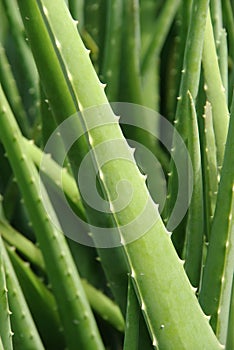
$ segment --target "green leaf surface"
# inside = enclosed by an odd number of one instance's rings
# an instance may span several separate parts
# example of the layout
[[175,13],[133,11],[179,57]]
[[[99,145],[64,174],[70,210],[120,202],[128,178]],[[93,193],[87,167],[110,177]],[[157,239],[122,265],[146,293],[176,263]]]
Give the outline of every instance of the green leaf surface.
[[[4,265],[6,276],[6,282],[8,291],[9,305],[11,313],[11,318],[12,330],[14,334],[13,339],[13,348],[21,350],[30,350],[34,349],[43,350],[44,348],[28,307],[21,289],[17,278],[11,263],[1,239],[1,247],[3,254]],[[28,331],[24,332],[26,328]]]
[[205,313],[211,316],[211,323],[221,342],[225,344],[227,335],[228,317],[228,313],[231,297],[232,280],[234,265],[233,242],[234,238],[233,223],[233,207],[234,161],[233,157],[234,147],[234,141],[233,137],[234,129],[234,109],[233,107],[231,115],[223,165],[217,196],[217,202],[211,229],[211,233],[207,256],[204,269],[200,294],[199,299]]
[[[29,215],[34,227],[43,255],[47,268],[48,275],[53,287],[62,321],[65,329],[66,339],[71,349],[77,347],[78,341],[84,349],[104,349],[98,332],[97,327],[82,287],[79,276],[62,232],[55,227],[51,225],[48,215],[42,201],[39,186],[39,176],[32,162],[25,151],[23,139],[2,90],[0,94],[1,114],[0,124],[1,128],[0,137],[4,145],[24,199]],[[76,335],[79,334],[78,340]]]
[[1,343],[2,349],[8,350],[12,350],[13,349],[12,344],[12,339],[13,333],[11,329],[10,316],[11,312],[9,308],[8,297],[8,288],[7,290],[5,271],[3,260],[2,239],[0,236],[0,333]]

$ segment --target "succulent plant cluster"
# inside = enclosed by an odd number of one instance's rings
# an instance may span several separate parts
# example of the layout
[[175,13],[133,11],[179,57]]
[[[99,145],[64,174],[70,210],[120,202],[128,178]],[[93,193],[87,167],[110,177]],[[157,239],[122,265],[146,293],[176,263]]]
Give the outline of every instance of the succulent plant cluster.
[[[97,350],[143,350],[234,349],[234,290],[233,286],[234,260],[234,109],[232,99],[234,76],[234,7],[231,0],[159,0],[0,0],[0,27],[0,194],[0,350],[38,350],[42,349]],[[142,145],[158,160],[155,172],[149,174],[138,144]],[[60,208],[62,194],[80,225],[70,217],[64,206]],[[166,194],[163,209],[157,194],[165,184]],[[93,201],[98,193],[97,207],[87,200],[88,193]],[[132,122],[124,122],[123,114],[127,112]],[[161,141],[169,137],[171,131],[169,147]],[[154,119],[156,112],[164,116]]]

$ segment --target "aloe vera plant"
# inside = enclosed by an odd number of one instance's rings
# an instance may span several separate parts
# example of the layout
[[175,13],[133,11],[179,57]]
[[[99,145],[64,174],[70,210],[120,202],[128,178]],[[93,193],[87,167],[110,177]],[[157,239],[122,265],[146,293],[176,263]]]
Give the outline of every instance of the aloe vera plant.
[[8,298],[7,294],[8,292],[6,283],[5,268],[3,264],[3,258],[2,245],[1,248],[1,254],[0,258],[1,268],[1,311],[2,309],[1,316],[1,337],[2,346],[3,348],[3,344],[6,349],[12,349],[12,337],[13,333],[11,329],[10,320],[10,312]]
[[[232,29],[234,21],[230,3],[226,0],[222,10],[221,1],[192,0],[184,4],[179,1],[114,1],[12,0],[8,2],[1,0],[2,18],[7,26],[1,30],[0,73],[0,160],[3,165],[0,177],[0,189],[3,199],[0,209],[0,232],[2,237],[0,246],[1,286],[1,304],[0,345],[7,349],[15,348],[122,349],[213,349],[233,348],[233,276],[234,270],[233,247],[233,186],[234,182],[233,145],[233,111],[229,117],[229,103],[233,72],[232,35],[225,37]],[[156,203],[153,182],[168,186],[164,209]],[[150,173],[143,160],[148,158],[147,148],[159,168],[155,155],[162,163],[162,170]],[[143,106],[170,114],[165,118],[175,123],[168,132],[162,118],[153,119],[154,114]],[[132,107],[109,104],[118,100],[142,105]],[[62,194],[72,212],[72,217],[62,206]],[[47,334],[43,318],[53,327],[51,333]],[[16,70],[14,52],[18,52],[21,61]],[[24,314],[26,327],[20,324],[20,314]],[[126,123],[123,115],[127,110],[130,118]],[[24,90],[34,88],[28,97]],[[10,207],[9,200],[13,195],[15,200]]]

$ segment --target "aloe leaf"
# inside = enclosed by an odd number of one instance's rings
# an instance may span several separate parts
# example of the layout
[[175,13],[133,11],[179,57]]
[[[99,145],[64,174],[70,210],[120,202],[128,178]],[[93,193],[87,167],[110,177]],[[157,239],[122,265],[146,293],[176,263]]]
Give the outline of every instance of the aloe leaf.
[[206,220],[205,218],[206,224],[206,235],[209,240],[210,235],[211,225],[214,213],[217,198],[218,184],[218,175],[217,158],[215,138],[213,123],[212,110],[211,104],[208,101],[205,106],[205,109],[203,117],[204,119],[204,156],[203,154],[204,162],[204,179],[206,195],[205,196],[205,208],[206,206],[205,212]]
[[[100,179],[109,199],[113,206],[113,213],[115,220],[118,224],[118,234],[115,239],[121,239],[123,251],[130,267],[132,277],[135,289],[152,338],[152,342],[156,346],[156,337],[160,347],[168,349],[173,346],[179,349],[188,348],[192,341],[195,347],[205,347],[213,349],[221,348],[200,308],[196,298],[192,290],[182,266],[174,250],[172,243],[160,218],[156,207],[149,197],[144,178],[140,173],[133,160],[129,147],[123,138],[116,118],[106,104],[104,109],[100,106],[107,103],[103,88],[98,80],[87,53],[67,12],[63,2],[44,1],[42,12],[47,24],[49,20],[53,42],[57,39],[56,43],[59,50],[59,58],[63,60],[69,70],[68,81],[72,85],[74,96],[76,96],[82,109],[82,120],[89,129],[89,138],[96,161],[100,168],[100,156],[96,149],[98,145],[120,139],[121,151],[116,153],[116,147],[105,147],[105,152],[109,152],[114,157],[113,161],[106,163],[101,169]],[[131,183],[134,195],[129,205],[120,212],[116,212],[114,200],[116,191],[115,184],[124,178]],[[27,12],[32,21],[24,22],[35,41],[32,17],[36,9],[30,13],[30,8],[35,6],[34,1],[26,6],[20,0],[19,4],[24,16]],[[134,219],[138,219],[140,214],[144,227],[148,227],[143,236],[125,246],[126,239],[138,229],[139,219],[134,223]],[[89,114],[86,108],[93,106],[99,106],[98,112],[90,125]],[[69,55],[69,44],[68,39],[77,44],[73,48],[73,55]],[[63,22],[66,23],[66,36],[63,31],[58,18],[63,18]],[[122,231],[124,226],[132,222],[133,226]],[[121,159],[124,154],[132,161],[128,162]],[[175,296],[179,296],[183,303],[179,303]],[[153,221],[152,226],[148,226],[150,217]],[[160,302],[155,303],[154,294]],[[79,62],[79,70],[77,73],[77,62]],[[163,333],[160,329],[164,324]],[[145,217],[141,217],[142,210]],[[89,80],[89,86],[85,83]],[[112,257],[109,262],[113,261]]]
[[105,34],[105,41],[101,74],[105,83],[107,83],[106,93],[109,100],[110,101],[114,102],[118,101],[119,84],[120,72],[120,68],[122,33],[121,31],[123,23],[123,0],[108,0],[107,3],[107,18]]
[[210,10],[213,27],[214,32],[214,36],[216,44],[217,47],[219,44],[220,33],[223,27],[222,10],[221,0],[211,0],[210,3]]
[[[68,173],[67,168],[62,168],[52,159],[50,155],[45,156],[45,154],[31,141],[25,139],[25,146],[30,155],[30,156],[34,163],[41,171],[46,178],[50,189],[52,188],[59,195],[61,192],[65,194],[74,212],[85,222],[87,221],[87,216],[84,208],[81,199],[76,183],[73,177]],[[69,240],[69,245],[76,264],[81,275],[88,279],[91,283],[101,288],[101,283],[104,283],[104,278],[101,266],[99,268],[101,275],[97,272],[96,259],[97,253],[94,248],[84,246],[72,240]],[[80,230],[84,230],[81,224]],[[43,158],[43,166],[41,166],[42,160]],[[62,177],[62,184],[60,180]]]
[[140,3],[140,24],[142,44],[141,47],[141,62],[149,45],[152,39],[152,32],[154,28],[156,19],[160,15],[160,11],[162,8],[163,3],[160,1],[156,2],[152,0],[148,0],[150,1]]
[[14,215],[17,205],[20,200],[20,196],[14,176],[12,174],[8,175],[8,181],[6,185],[4,186],[4,190],[3,195],[4,193],[3,202],[4,212],[5,216],[9,221],[13,220]]
[[234,75],[234,71],[233,67],[234,63],[234,18],[232,5],[230,0],[222,0],[222,4],[224,19],[225,28],[227,29],[227,38],[229,50],[229,55],[230,61],[229,63],[231,67],[231,72],[229,82],[229,94],[228,98],[229,102],[229,105],[231,105],[232,94],[233,90]]
[[212,224],[210,240],[204,270],[199,298],[201,304],[206,314],[211,315],[211,324],[221,342],[225,345],[227,332],[229,309],[230,302],[234,264],[233,242],[234,238],[233,233],[233,203],[234,165],[233,161],[234,143],[233,136],[234,128],[233,107],[229,127],[228,136],[226,146],[222,172],[218,190],[216,207]]
[[77,344],[81,344],[84,349],[104,349],[92,314],[81,284],[79,277],[62,232],[61,232],[50,224],[48,215],[43,205],[38,185],[39,177],[25,150],[22,136],[13,116],[2,90],[1,91],[0,97],[1,103],[1,119],[0,123],[1,127],[0,136],[8,155],[12,167],[17,179],[20,188],[39,243],[42,250],[48,273],[56,298],[58,304],[62,322],[64,326],[67,342],[71,348],[77,348]]
[[62,326],[59,317],[56,302],[51,292],[46,287],[41,280],[39,280],[30,268],[30,266],[27,262],[23,262],[11,247],[7,247],[8,254],[10,258],[16,274],[33,318],[45,347],[49,349],[65,349],[65,344],[64,335],[61,331]]
[[12,173],[7,186],[5,192],[4,191],[3,204],[5,218],[2,219],[3,222],[11,222],[13,226],[15,226],[17,230],[23,231],[26,236],[32,240],[35,240],[35,236],[31,226],[31,223],[27,213],[24,205],[24,201],[21,195],[14,176]]
[[127,2],[123,2],[123,28],[122,33],[123,37],[122,44],[122,55],[121,78],[121,86],[120,97],[121,101],[126,101],[128,102],[141,104],[143,103],[142,86],[141,88],[140,57],[141,44],[140,29],[140,13],[139,0],[131,0]]
[[[125,101],[133,103],[147,106],[148,96],[145,100],[146,93],[143,93],[146,86],[143,84],[148,84],[146,81],[142,82],[140,57],[141,49],[140,24],[140,9],[138,0],[133,0],[124,3],[123,9],[124,15],[123,26],[122,61],[120,82],[121,86],[120,97],[121,101]],[[159,143],[150,133],[145,133],[142,128],[132,128],[124,126],[122,128],[127,138],[130,139],[137,140],[137,142],[142,144],[152,151],[160,161],[160,164],[166,164],[167,160],[163,152],[161,151]],[[161,180],[162,175],[159,168],[155,175],[157,177]],[[159,125],[155,124],[153,127],[159,129]],[[142,116],[142,118],[147,124],[147,119]],[[156,105],[151,107],[155,109]],[[155,64],[155,69],[156,68],[156,61]],[[151,77],[153,75],[151,71]]]
[[[195,102],[198,92],[200,75],[203,44],[208,8],[208,1],[198,1],[194,1],[191,12],[191,18],[186,42],[180,87],[174,123],[176,128],[186,143],[188,139],[189,120],[188,116],[189,103],[188,90]],[[184,242],[184,235],[186,220],[186,215],[179,226],[174,229],[176,225],[175,218],[179,215],[173,215],[180,210],[180,200],[179,205],[175,206],[178,190],[178,179],[175,166],[173,162],[171,162],[168,184],[168,194],[164,216],[169,230],[173,227],[174,230],[172,239],[180,255]],[[172,154],[179,155],[182,150],[173,144],[172,150]],[[190,183],[185,184],[186,188],[183,193],[190,193]],[[187,164],[185,164],[185,174],[186,170]],[[189,195],[187,199],[189,206]],[[174,218],[169,221],[169,217]]]
[[[38,115],[38,106],[37,106],[39,90],[38,81],[38,75],[34,61],[26,39],[23,25],[17,5],[16,0],[3,0],[2,2],[8,21],[11,34],[12,32],[13,51],[13,56],[10,61],[14,70],[16,79],[27,114],[31,123],[33,124]],[[14,58],[17,57],[17,60]]]
[[227,99],[228,99],[228,93],[229,89],[228,84],[228,56],[227,37],[227,33],[225,29],[221,29],[219,39],[219,44],[217,49],[219,61],[220,72]]
[[[146,72],[145,77],[142,73],[140,55],[141,57],[141,37],[140,6],[138,0],[132,0],[128,2],[124,2],[123,10],[124,16],[123,22],[122,45],[122,60],[120,84],[120,97],[121,101],[125,101],[150,107],[154,109],[158,107],[156,103],[157,91],[154,90],[159,88],[159,81],[157,81],[157,77],[159,66],[156,61],[152,60],[149,65],[154,70]],[[160,146],[158,141],[149,133],[145,133],[142,128],[131,128],[128,126],[122,126],[126,138],[136,140],[152,151],[163,165],[167,168],[167,159]],[[164,181],[159,177],[162,177],[161,168],[156,171],[155,176],[159,178],[159,182]],[[154,95],[152,100],[147,91]],[[159,125],[156,124],[152,127],[159,129]],[[141,117],[147,124],[147,118]]]
[[111,324],[118,330],[122,332],[125,328],[124,324],[124,320],[119,308],[116,304],[115,304],[100,291],[96,289],[90,284],[85,280],[82,280],[82,284],[88,299],[91,306],[95,311],[98,314],[105,320]]
[[127,307],[126,318],[126,325],[123,350],[138,350],[139,338],[139,327],[140,313],[138,301],[137,301],[133,285],[132,284],[131,278],[129,278],[128,289]]
[[201,166],[200,143],[197,121],[197,116],[194,102],[190,94],[188,92],[191,104],[190,110],[191,128],[188,137],[188,148],[191,157],[193,168],[194,177],[193,192],[191,202],[188,213],[188,218],[186,228],[186,235],[184,256],[185,262],[185,270],[190,280],[191,284],[195,287],[199,286],[201,271],[202,253],[204,230],[203,205],[203,186]]
[[[19,4],[24,19],[26,17],[34,20],[25,21],[26,30],[28,27],[28,34],[31,39],[31,44],[32,48],[45,91],[57,122],[60,123],[67,117],[73,115],[79,108],[83,109],[93,105],[93,96],[95,96],[96,103],[101,104],[108,103],[104,92],[104,86],[100,83],[92,66],[90,67],[89,60],[83,60],[84,56],[88,58],[89,54],[87,50],[83,45],[77,31],[76,24],[71,18],[66,7],[62,4],[58,8],[57,4],[51,2],[38,8],[35,1],[31,2],[29,6],[21,1]],[[120,247],[115,249],[106,249],[99,251],[103,267],[110,283],[114,295],[120,306],[123,311],[125,310],[125,293],[127,289],[127,277],[125,276],[127,269],[123,253]],[[77,76],[77,63],[78,61],[89,67],[93,71],[91,74],[95,77],[88,86],[95,91],[89,93],[82,93],[82,87],[86,85],[87,81],[87,77],[83,77]],[[77,168],[81,159],[85,156],[88,147],[86,138],[81,137],[80,147],[78,152],[74,152],[73,159],[73,167]],[[64,21],[64,10],[67,15],[67,23],[66,27],[68,32],[64,38],[64,32],[60,24],[60,20]],[[81,99],[85,99],[86,103],[84,107],[77,98],[77,89],[80,91]],[[117,265],[108,264],[111,258],[119,262]],[[53,35],[52,42],[47,31],[49,27],[52,31]],[[73,54],[66,50],[69,46],[73,48]],[[103,213],[100,214],[98,219],[103,221]],[[95,92],[97,84],[102,88]],[[37,42],[45,43],[39,48]],[[75,67],[71,74],[71,67]],[[48,80],[48,71],[51,77]],[[48,4],[51,11],[47,10]],[[56,14],[56,18],[50,15]],[[42,18],[40,14],[40,9],[42,12]],[[72,73],[73,79],[70,78]],[[79,129],[82,126],[78,125]],[[57,45],[59,46],[59,52]]]
[[217,150],[217,154],[218,166],[221,167],[223,159],[224,152],[227,135],[228,125],[228,119],[229,113],[226,101],[226,97],[220,73],[216,51],[215,43],[214,39],[210,13],[208,13],[204,42],[202,60],[204,72],[205,82],[205,89],[208,101],[212,104],[212,111],[215,134],[216,140]]
[[[53,160],[49,154],[45,157],[42,151],[35,145],[33,141],[30,141],[24,138],[25,146],[27,151],[37,168],[40,168],[43,158],[43,163],[46,167],[45,170],[42,166],[41,170],[46,176],[50,178],[52,183],[56,186],[61,186],[60,175],[62,178],[62,188],[61,188],[74,206],[78,211],[78,215],[85,220],[86,216],[85,209],[84,209],[76,183],[74,179],[68,172],[66,168],[61,169],[61,167]],[[46,169],[46,174],[45,172]]]
[[141,70],[143,75],[147,69],[149,63],[160,51],[162,47],[169,30],[171,26],[172,22],[180,4],[180,0],[167,0],[164,4],[155,24],[151,40],[149,44],[147,49],[145,49],[145,53],[141,65]]
[[43,259],[41,253],[37,247],[28,239],[18,232],[11,226],[5,221],[0,220],[0,232],[5,241],[6,241],[11,245],[15,246],[16,248],[27,260],[42,271],[44,271],[45,267]]
[[176,16],[174,25],[176,33],[173,45],[171,49],[172,53],[166,53],[166,58],[170,60],[168,64],[169,68],[164,69],[168,75],[166,75],[165,82],[165,93],[166,102],[165,104],[167,108],[165,113],[168,119],[173,123],[175,118],[176,109],[177,101],[177,97],[179,93],[181,75],[183,68],[183,63],[185,47],[187,38],[191,15],[192,1],[193,0],[189,0],[185,2],[181,2]]
[[[115,303],[111,299],[106,296],[100,291],[95,288],[83,278],[81,281],[87,297],[90,304],[93,310],[98,314],[105,320],[111,324],[116,328],[122,332],[124,328],[124,321],[121,313],[119,309]],[[24,236],[15,230],[15,229],[5,222],[0,221],[0,232],[5,241],[9,244],[16,248],[18,252],[24,256],[29,263],[37,267],[44,274],[46,274],[46,269],[41,251],[29,240]],[[83,266],[79,269],[83,270]],[[82,266],[84,263],[82,260]]]
[[[176,120],[175,124],[179,127],[178,123],[181,124],[181,128],[182,134],[187,126],[185,114],[188,104],[187,92],[190,91],[192,98],[195,99],[197,95],[198,91],[200,76],[200,71],[201,59],[203,44],[208,5],[208,1],[194,1],[193,6],[191,12],[191,19],[189,27],[189,31],[187,37],[181,80],[180,89],[177,106],[176,115]],[[193,16],[197,16],[196,21],[195,21]],[[185,136],[186,138],[186,132],[184,132]]]
[[136,296],[132,282],[131,278],[129,275],[128,288],[128,293],[126,311],[126,323],[123,350],[134,349],[139,349],[152,350],[152,343],[146,328],[146,325],[142,313],[140,312],[140,308],[139,303]]
[[[61,194],[65,195],[74,213],[80,217],[85,223],[87,220],[85,210],[82,204],[81,198],[74,179],[69,173],[67,168],[61,168],[52,158],[48,153],[47,157],[32,141],[25,139],[25,145],[28,149],[30,155],[35,164],[43,174],[43,181],[46,181],[49,191],[52,191],[54,195],[59,196],[58,202],[61,198]],[[89,280],[94,285],[102,289],[106,284],[106,283],[102,268],[100,264],[97,265],[96,257],[98,256],[95,248],[84,246],[70,239],[68,241],[70,249],[76,265],[81,275]],[[81,223],[78,230],[78,226],[76,231],[86,231]],[[58,148],[56,146],[56,155],[52,154],[57,157],[57,152],[59,147],[63,147],[62,143]]]
[[45,147],[46,143],[56,127],[56,123],[53,117],[50,106],[49,105],[49,101],[48,101],[41,85],[40,86],[40,100],[41,120],[41,144]]
[[[139,0],[132,0],[124,3],[123,8],[122,58],[121,61],[120,93],[119,97],[121,101],[125,101],[146,106],[149,106],[154,109],[157,107],[154,103],[151,105],[148,93],[145,89],[149,89],[149,85],[151,82],[150,89],[154,86],[157,87],[157,71],[160,67],[157,67],[157,62],[151,62],[151,67],[154,66],[153,71],[146,72],[145,76],[142,75],[140,58],[141,54],[141,44],[140,11]],[[132,140],[137,140],[137,142],[142,144],[153,152],[160,161],[160,164],[167,166],[167,159],[160,147],[159,142],[150,133],[146,133],[142,128],[132,128],[128,126],[127,127],[123,125],[122,127],[125,137]],[[161,168],[156,171],[155,176],[159,178],[159,182],[162,182]],[[155,123],[153,127],[158,129],[161,127]],[[143,114],[142,118],[147,124],[147,120]],[[152,92],[154,95],[154,88]]]
[[[46,273],[46,270],[43,258],[40,250],[28,239],[16,230],[5,221],[0,219],[0,232],[5,241],[16,248],[26,259],[28,261],[35,266],[44,274]],[[89,283],[83,279],[81,281],[87,297],[90,304],[94,311],[98,314],[105,320],[111,324],[119,330],[123,330],[124,326],[124,322],[123,318],[119,309],[113,302],[100,291],[95,288]],[[81,272],[85,270],[85,266],[84,259],[82,261],[80,247],[77,251],[74,244],[70,243],[71,245],[71,250],[75,249],[75,253],[79,255],[79,268]],[[92,279],[90,275],[91,272],[82,274],[87,278]],[[39,153],[39,155],[41,151],[33,144],[34,149],[35,147]],[[31,142],[25,140],[26,143],[31,145]],[[95,272],[97,272],[97,268],[95,265]],[[73,259],[78,259],[75,255]],[[69,175],[68,179],[72,179]],[[87,250],[83,254],[87,254]],[[96,277],[100,280],[100,276]],[[74,189],[76,192],[76,187]]]
[[73,18],[76,20],[78,20],[79,28],[80,31],[82,32],[84,25],[84,8],[85,0],[70,0],[68,1],[69,5],[69,9]]
[[0,337],[0,349],[3,350],[4,350],[4,349],[1,336]]
[[0,34],[0,40],[2,43],[5,39],[7,35],[8,31],[8,25],[6,15],[4,11],[3,5],[1,0],[0,5],[0,14],[1,12],[0,19],[1,23]]
[[147,70],[143,76],[142,77],[142,89],[144,92],[143,105],[154,110],[159,111],[160,109],[160,61],[158,57],[154,57],[156,58],[150,62]]
[[27,118],[17,86],[10,66],[4,49],[2,45],[0,43],[0,63],[1,61],[0,70],[0,80],[4,90],[12,109],[21,128],[26,137],[29,135],[29,127],[28,123]]
[[226,25],[228,36],[229,49],[229,53],[233,61],[234,59],[234,19],[233,14],[232,5],[230,0],[224,0],[222,1],[222,5],[224,16],[224,21]]
[[228,329],[227,341],[226,346],[226,350],[232,350],[234,346],[234,311],[234,285],[233,283],[232,290],[232,294],[230,308],[229,316]]
[[97,70],[99,70],[101,65],[102,59],[102,55],[105,37],[105,27],[102,23],[106,21],[106,2],[103,0],[86,0],[84,3],[84,25],[85,31],[83,31],[83,36],[85,40],[88,33],[89,41],[92,45],[87,47],[91,50],[91,57],[94,64]]
[[67,238],[67,241],[75,263],[80,274],[82,279],[87,280],[91,285],[107,294],[112,296],[113,294],[111,290],[107,280],[101,263],[100,262],[100,258],[96,248],[92,246],[92,247],[77,242],[71,239]]
[[[44,348],[27,305],[23,294],[11,263],[1,239],[1,247],[3,254],[4,265],[5,269],[7,286],[8,290],[8,294],[10,309],[12,313],[11,317],[12,329],[14,333],[13,342],[13,347],[21,350],[27,350],[34,349],[43,350]],[[27,332],[24,332],[26,328]]]
[[[142,79],[142,86],[144,93],[144,105],[157,111],[159,111],[160,95],[160,81],[159,77],[160,63],[159,57],[154,57],[150,62],[149,66],[146,73],[143,75],[141,71]],[[160,7],[160,2],[150,1],[140,2],[140,13],[141,47],[141,56],[140,61],[144,57],[145,51],[148,47],[150,41],[152,37],[152,31],[154,28],[158,12],[158,7]]]
[[6,283],[5,271],[3,262],[2,241],[0,236],[1,243],[0,246],[0,334],[2,345],[2,349],[8,350],[12,350],[13,349],[12,344],[12,340],[13,332],[11,331],[10,316],[11,312],[9,308],[8,299],[8,291]]

